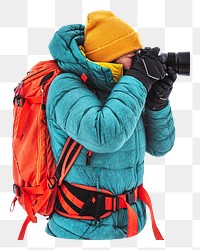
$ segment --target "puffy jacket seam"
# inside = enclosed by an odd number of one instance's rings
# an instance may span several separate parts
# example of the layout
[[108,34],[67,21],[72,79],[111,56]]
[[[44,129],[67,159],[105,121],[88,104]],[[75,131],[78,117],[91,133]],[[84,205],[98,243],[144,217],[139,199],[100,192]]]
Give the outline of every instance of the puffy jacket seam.
[[[100,148],[104,146],[106,146],[104,145],[110,142],[114,139],[120,136],[124,133],[125,133],[125,130],[124,130],[115,137],[108,141],[106,141],[101,145],[96,145],[91,143],[91,142],[81,139],[81,141],[91,144],[93,146]],[[70,130],[69,133],[70,133],[75,136],[77,135],[72,132]],[[129,120],[126,121],[128,122],[134,117],[136,116],[132,116]],[[125,129],[125,126],[124,127]]]
[[[104,145],[110,142],[115,138],[118,138],[116,137],[123,135],[121,134],[125,133],[125,130],[124,130],[115,137],[108,141],[105,141],[105,143],[101,145],[97,145],[93,144],[90,142],[86,140],[81,139],[82,142],[83,140],[83,142],[91,144],[93,146],[100,148],[104,146],[106,146]],[[52,124],[57,127],[63,129],[61,130],[67,131],[58,124],[52,115],[53,114],[49,115],[48,120],[48,121],[52,121]],[[75,136],[76,137],[77,135],[71,131],[69,130],[68,130],[70,134]],[[134,115],[128,120],[126,121],[128,122],[136,116]],[[125,128],[125,127],[126,126],[122,127]],[[78,138],[77,138],[78,140],[80,139]]]
[[[173,129],[170,129],[172,122],[171,118],[170,121],[166,116],[165,118],[166,124],[165,128],[167,129],[168,133],[163,140],[154,139],[154,140],[152,141],[161,143],[167,140],[167,136],[170,143],[170,147],[166,149],[160,150],[155,150],[155,148],[150,145],[152,144],[148,144],[150,149],[151,149],[152,152],[154,152],[153,155],[164,155],[168,152],[170,151],[173,146],[174,142],[173,135],[175,134],[175,130],[173,126]],[[151,154],[149,149],[148,151],[151,155],[152,153]]]
[[[81,239],[86,239],[86,240],[89,238],[85,238],[74,233],[68,230],[66,229],[68,228],[65,228],[60,225],[56,222],[54,218],[52,218],[52,221],[59,227],[63,230],[70,233],[71,234]],[[89,224],[89,226],[90,226],[90,225]]]
[[[152,140],[155,142],[161,142],[161,143],[165,141],[166,141],[167,138],[165,138],[161,140],[157,139]],[[171,142],[173,141],[172,138],[173,131],[172,133],[168,133],[167,137],[169,137]],[[169,131],[169,130],[168,129],[168,131]]]
[[57,237],[52,231],[50,228],[49,224],[47,224],[47,227],[50,233],[55,237]]
[[[173,137],[171,136],[175,135],[175,130],[174,126],[173,128],[170,132],[169,126],[170,128],[170,120],[165,119],[167,120],[167,122],[168,128],[167,126],[169,137],[170,137],[171,145],[172,146],[174,142]],[[172,122],[172,121],[171,120],[171,122]]]

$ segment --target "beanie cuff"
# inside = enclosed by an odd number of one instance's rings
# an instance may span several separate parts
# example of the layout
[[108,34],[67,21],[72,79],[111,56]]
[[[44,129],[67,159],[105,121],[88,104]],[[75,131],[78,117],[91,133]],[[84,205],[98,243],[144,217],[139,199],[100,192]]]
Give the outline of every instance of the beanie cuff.
[[[132,51],[137,50],[142,48],[142,43],[141,45],[139,37],[137,33],[138,32],[132,31],[134,32],[130,33],[127,35],[117,39],[114,41],[106,45],[100,47],[96,49],[91,51],[87,51],[86,55],[90,60],[102,62],[111,62],[120,57]],[[115,50],[112,49],[114,48]]]

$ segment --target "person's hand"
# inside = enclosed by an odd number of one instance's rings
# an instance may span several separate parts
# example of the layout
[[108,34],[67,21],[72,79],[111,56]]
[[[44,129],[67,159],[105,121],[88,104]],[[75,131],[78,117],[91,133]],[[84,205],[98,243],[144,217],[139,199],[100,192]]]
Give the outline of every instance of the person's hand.
[[164,66],[159,60],[158,56],[160,49],[157,47],[154,48],[149,50],[148,52],[141,56],[137,55],[133,57],[133,62],[131,68],[132,69],[127,70],[126,75],[132,76],[136,78],[143,83],[147,90],[148,93],[152,86],[156,81],[157,81],[164,78],[166,73],[164,67]]
[[146,102],[146,106],[148,109],[155,110],[160,110],[167,106],[168,102],[168,99],[173,87],[173,83],[176,81],[177,75],[173,69],[172,68],[168,68],[167,74],[164,79],[161,80],[156,82],[152,87],[150,91],[147,96]]

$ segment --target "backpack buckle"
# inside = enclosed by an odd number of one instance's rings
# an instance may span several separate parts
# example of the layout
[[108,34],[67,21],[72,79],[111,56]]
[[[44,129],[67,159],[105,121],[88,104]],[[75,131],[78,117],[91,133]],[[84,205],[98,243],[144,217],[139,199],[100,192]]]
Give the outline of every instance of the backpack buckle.
[[23,107],[25,101],[26,100],[18,95],[16,95],[13,100],[13,104],[19,107]]
[[[119,210],[119,200],[118,195],[111,195],[113,196],[107,195],[103,195],[100,193],[97,197],[96,205],[95,216],[94,216],[96,220],[99,220],[100,217],[108,211],[111,211],[115,212]],[[105,208],[106,198],[111,198],[112,200],[112,208],[109,210],[108,210]]]
[[20,196],[21,195],[21,191],[19,187],[20,186],[18,186],[15,184],[13,184],[13,192],[14,192],[16,196]]
[[58,181],[56,177],[54,175],[54,177],[48,180],[47,181],[48,185],[47,183],[49,189],[52,189],[50,190],[54,189],[55,185],[56,187],[57,181]]
[[137,189],[133,189],[133,190],[128,191],[124,194],[126,194],[126,202],[130,205],[134,204],[136,201],[138,197],[137,196]]

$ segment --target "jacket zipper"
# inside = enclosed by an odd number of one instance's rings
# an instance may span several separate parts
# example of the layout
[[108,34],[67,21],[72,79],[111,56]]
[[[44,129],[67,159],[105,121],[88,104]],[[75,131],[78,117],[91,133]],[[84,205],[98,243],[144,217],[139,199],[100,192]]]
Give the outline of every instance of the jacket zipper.
[[96,179],[96,187],[98,192],[100,192],[100,168],[97,168]]
[[139,149],[140,151],[139,147],[140,149],[139,135],[138,130],[136,125],[136,131],[135,129],[136,134],[135,139],[136,137],[136,186],[138,183],[138,174],[139,160]]

